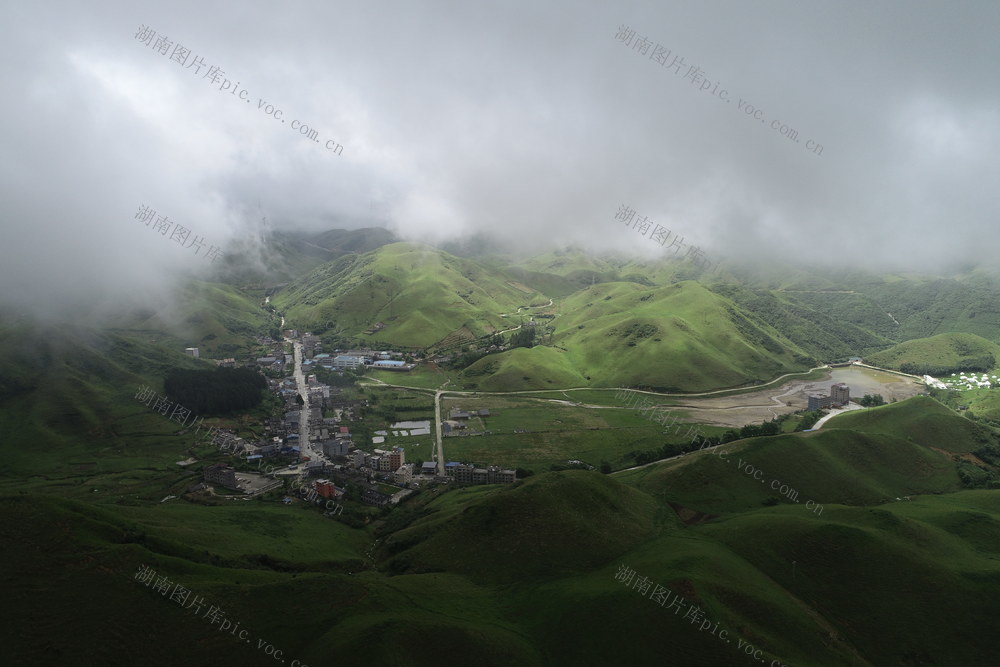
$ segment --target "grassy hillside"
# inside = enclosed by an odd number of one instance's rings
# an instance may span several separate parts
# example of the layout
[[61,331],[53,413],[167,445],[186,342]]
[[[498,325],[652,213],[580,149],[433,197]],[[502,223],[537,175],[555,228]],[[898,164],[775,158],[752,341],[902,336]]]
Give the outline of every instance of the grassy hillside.
[[535,476],[515,486],[454,492],[433,505],[435,511],[394,535],[384,545],[387,554],[392,554],[386,565],[392,572],[422,572],[439,570],[469,574],[474,581],[505,584],[585,573],[651,535],[657,510],[652,499],[631,489],[624,488],[609,478],[582,472],[562,472]]
[[[954,492],[962,488],[952,453],[966,453],[1000,441],[993,430],[960,417],[931,398],[919,396],[898,403],[836,416],[819,431],[741,440],[714,450],[691,454],[674,463],[623,473],[622,478],[637,480],[640,489],[652,494],[662,494],[665,487],[677,501],[713,513],[751,510],[768,502],[794,503],[792,499],[779,493],[781,484],[798,491],[798,504],[812,500],[850,505],[875,505],[897,497]],[[746,465],[763,472],[747,474]],[[772,480],[778,480],[778,491],[771,488]]]
[[[519,306],[548,300],[533,291],[526,292],[511,285],[508,277],[486,269],[473,261],[455,257],[429,247],[408,243],[394,243],[362,255],[352,255],[322,266],[283,289],[271,301],[284,312],[289,325],[319,333],[332,332],[376,346],[428,347],[461,329],[467,329],[476,336],[511,327],[500,314],[514,312]],[[374,334],[365,336],[364,331],[381,320],[388,326]]]
[[766,323],[744,314],[736,306],[694,282],[689,281],[661,288],[644,288],[633,283],[609,283],[588,288],[567,299],[563,309],[566,314],[554,321],[556,328],[554,344],[567,350],[575,368],[591,377],[594,386],[639,385],[674,391],[700,391],[767,380],[782,373],[806,369],[813,360],[799,353],[798,348]]
[[237,285],[253,285],[260,288],[269,287],[286,283],[306,273],[319,265],[349,254],[365,253],[398,240],[393,233],[382,227],[353,229],[333,229],[318,233],[267,230],[254,238],[252,234],[234,239],[227,250],[225,271],[226,281]]
[[953,333],[945,333],[930,337],[906,341],[883,351],[867,356],[866,361],[874,365],[916,374],[928,374],[939,376],[953,372],[973,370],[982,371],[993,369],[1000,354],[1000,345],[973,334]]
[[277,334],[280,328],[280,318],[264,309],[259,298],[227,284],[192,281],[183,287],[169,305],[156,310],[134,313],[116,318],[109,326],[110,330],[143,337],[152,342],[170,343],[183,352],[184,347],[200,347],[202,357],[221,358],[230,357],[247,348],[248,340],[256,336]]
[[[923,397],[835,419],[841,426],[809,433],[745,440],[724,446],[725,458],[707,451],[611,476],[581,471],[540,474],[511,486],[484,486],[443,492],[427,490],[389,515],[390,523],[356,530],[302,507],[257,502],[207,507],[176,501],[123,506],[29,494],[0,496],[0,536],[8,546],[0,556],[0,579],[10,601],[0,619],[11,635],[8,650],[25,664],[118,664],[115,656],[128,655],[143,664],[275,664],[257,645],[258,639],[305,663],[441,665],[441,646],[481,665],[659,664],[667,645],[674,665],[755,664],[740,645],[749,643],[760,659],[792,665],[989,664],[993,621],[1000,612],[1000,497],[995,492],[959,490],[951,453],[968,451],[994,434]],[[142,564],[186,587],[250,632],[251,644],[243,643],[133,578]],[[772,504],[771,479],[796,488],[798,504],[787,497]],[[673,608],[650,599],[657,585],[669,590]],[[626,584],[616,578],[627,568],[635,572]],[[941,451],[940,434],[950,435],[949,450]],[[748,474],[740,461],[749,461],[761,475]]]
[[954,453],[968,453],[989,444],[1000,443],[993,429],[962,417],[933,399],[921,395],[902,402],[863,411],[845,413],[830,420],[824,428],[846,429],[865,434],[886,434],[896,436],[926,447]]
[[[734,282],[714,283],[711,288],[715,292],[732,300],[743,309],[766,321],[809,354],[824,361],[834,361],[863,353],[867,350],[879,349],[892,344],[893,340],[871,330],[865,322],[858,323],[853,319],[839,318],[832,316],[822,308],[815,308],[805,304],[794,298],[798,293],[784,294],[780,291],[754,289]],[[877,322],[885,315],[875,313]]]
[[517,348],[497,354],[487,356],[467,367],[461,374],[462,386],[468,389],[478,389],[486,391],[507,391],[563,387],[586,386],[589,382],[572,364],[568,355],[564,350],[548,347]]

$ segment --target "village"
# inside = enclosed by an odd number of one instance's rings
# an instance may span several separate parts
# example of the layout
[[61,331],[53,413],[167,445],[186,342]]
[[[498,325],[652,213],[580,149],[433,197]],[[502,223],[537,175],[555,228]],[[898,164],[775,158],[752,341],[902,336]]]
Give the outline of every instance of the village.
[[[267,378],[268,391],[279,397],[284,412],[268,417],[263,425],[264,438],[249,440],[228,429],[213,429],[211,443],[236,460],[209,464],[202,470],[202,482],[188,489],[189,493],[205,493],[233,500],[246,500],[283,488],[286,493],[282,501],[289,505],[296,497],[320,505],[325,499],[329,517],[343,511],[342,501],[353,501],[380,508],[396,505],[419,488],[439,485],[510,484],[517,480],[515,471],[492,465],[477,467],[470,463],[449,461],[440,466],[436,460],[408,462],[404,446],[377,447],[389,436],[432,436],[434,425],[428,420],[394,422],[375,432],[369,442],[356,442],[347,423],[360,420],[369,400],[346,397],[344,388],[352,385],[359,369],[370,368],[406,372],[414,367],[413,359],[395,351],[349,350],[324,351],[319,336],[290,329],[283,331],[284,342],[260,335],[256,342],[270,353],[240,363],[234,358],[215,360],[218,367],[254,366]],[[463,430],[469,417],[489,415],[489,411],[452,410],[441,426],[445,433]],[[185,353],[200,359],[199,348],[187,348]],[[177,463],[183,467],[195,462],[190,459]],[[334,385],[324,383],[316,376],[321,375]],[[436,459],[433,442],[430,456]],[[444,452],[438,441],[437,452]]]

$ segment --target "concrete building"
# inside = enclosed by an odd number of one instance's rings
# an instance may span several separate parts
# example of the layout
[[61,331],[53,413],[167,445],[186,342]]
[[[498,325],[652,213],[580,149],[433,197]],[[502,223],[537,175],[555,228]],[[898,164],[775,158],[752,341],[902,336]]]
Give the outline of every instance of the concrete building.
[[221,463],[208,465],[203,471],[203,478],[205,482],[220,485],[233,490],[239,490],[235,469],[231,466]]
[[389,465],[389,470],[396,470],[405,463],[405,450],[401,447],[395,447],[388,453]]
[[463,464],[447,464],[445,473],[452,476],[457,483],[472,484],[504,484],[516,482],[516,471],[507,469],[503,469],[498,466],[490,466],[486,468],[477,468],[471,465]]
[[336,489],[334,484],[328,479],[321,479],[314,482],[314,488],[321,497],[328,499],[336,497]]
[[808,404],[808,410],[811,411],[828,408],[831,404],[832,398],[831,396],[824,396],[820,394],[809,394],[807,398]]
[[341,354],[336,356],[333,361],[333,366],[337,368],[353,369],[363,366],[365,362],[365,358],[362,356]]
[[412,481],[414,464],[404,464],[394,471],[394,479],[397,484],[404,485],[408,484]]
[[830,395],[826,396],[819,394],[810,394],[807,398],[809,411],[815,410],[843,406],[848,404],[850,400],[850,387],[844,383],[836,383],[830,387]]
[[195,358],[200,358],[200,353],[199,348],[195,347],[190,347],[185,349],[185,353]]
[[337,456],[347,456],[351,442],[351,441],[339,439],[329,440],[323,443],[322,450],[326,456],[330,457]]
[[376,487],[363,489],[361,499],[364,503],[380,507],[388,504],[392,496],[380,492]]

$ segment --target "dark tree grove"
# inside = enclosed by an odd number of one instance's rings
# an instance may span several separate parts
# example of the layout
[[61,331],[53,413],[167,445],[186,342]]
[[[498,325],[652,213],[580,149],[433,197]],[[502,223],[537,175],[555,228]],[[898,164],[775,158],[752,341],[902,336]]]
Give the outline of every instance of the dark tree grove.
[[510,336],[510,347],[523,347],[530,348],[534,346],[535,342],[535,328],[530,326],[523,326]]
[[210,370],[173,369],[165,378],[164,387],[167,397],[196,414],[221,414],[254,407],[260,404],[267,386],[266,378],[254,369],[246,368],[217,368]]
[[858,400],[859,404],[865,407],[869,407],[885,405],[885,401],[881,394],[865,394],[862,398]]

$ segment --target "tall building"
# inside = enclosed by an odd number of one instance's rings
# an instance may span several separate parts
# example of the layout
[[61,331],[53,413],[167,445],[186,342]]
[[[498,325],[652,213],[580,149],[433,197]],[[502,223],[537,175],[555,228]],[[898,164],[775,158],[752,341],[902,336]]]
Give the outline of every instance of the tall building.
[[396,470],[405,463],[405,453],[402,447],[396,446],[388,453],[389,465],[389,469],[394,471]]
[[844,383],[837,383],[831,386],[830,395],[824,396],[820,394],[812,394],[808,395],[808,407],[809,411],[826,408],[837,405],[847,405],[850,400],[850,387]]

